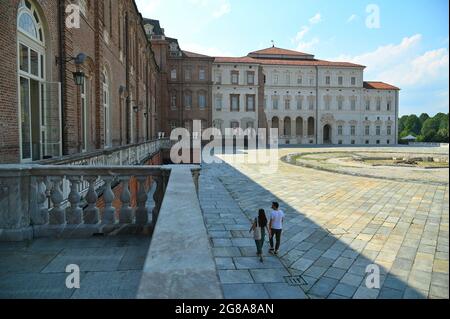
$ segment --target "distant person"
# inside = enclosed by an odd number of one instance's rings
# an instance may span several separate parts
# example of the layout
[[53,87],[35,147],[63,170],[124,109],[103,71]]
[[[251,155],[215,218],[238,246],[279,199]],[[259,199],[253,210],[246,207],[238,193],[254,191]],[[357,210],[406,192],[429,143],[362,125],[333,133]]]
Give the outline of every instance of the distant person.
[[260,259],[261,263],[262,262],[264,261],[263,256],[263,248],[265,237],[265,233],[266,229],[270,237],[270,231],[268,227],[268,221],[266,217],[265,211],[262,209],[260,209],[258,215],[259,216],[255,219],[249,232],[253,231],[254,235],[255,242],[257,249],[257,255]]
[[[270,228],[270,247],[269,253],[271,253],[275,255],[278,255],[279,250],[281,242],[281,235],[283,227],[284,217],[285,216],[283,211],[279,209],[279,205],[277,202],[273,202],[272,205],[272,210],[273,210],[270,217],[269,230]],[[274,250],[274,243],[273,239],[275,235],[276,239],[276,243],[275,248]]]

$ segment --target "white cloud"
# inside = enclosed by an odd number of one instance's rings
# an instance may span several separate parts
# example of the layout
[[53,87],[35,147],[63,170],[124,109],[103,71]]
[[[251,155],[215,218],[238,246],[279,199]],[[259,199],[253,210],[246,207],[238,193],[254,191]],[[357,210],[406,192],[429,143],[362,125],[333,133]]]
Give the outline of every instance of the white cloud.
[[374,80],[386,82],[401,88],[401,103],[400,110],[401,114],[406,114],[427,112],[430,114],[434,114],[438,112],[448,112],[449,102],[448,94],[449,72],[449,51],[447,47],[432,49],[424,51],[421,47],[422,43],[422,35],[417,34],[404,38],[398,43],[383,45],[372,51],[355,56],[348,56],[343,55],[333,60],[347,61],[366,65],[365,80]]
[[398,44],[392,44],[381,46],[373,51],[364,53],[356,56],[342,55],[333,60],[340,60],[352,62],[365,65],[367,66],[367,73],[379,73],[379,70],[388,69],[407,59],[413,57],[416,51],[415,50],[422,39],[422,35],[417,34],[410,37],[406,37]]
[[195,6],[199,7],[203,10],[205,10],[207,14],[211,17],[215,19],[219,18],[231,12],[231,5],[229,1],[230,0],[214,0],[216,1],[208,0],[189,0],[189,4],[190,3]]
[[150,17],[148,18],[154,17],[156,12],[161,4],[161,0],[136,0],[136,4],[139,9],[139,10],[144,17]]
[[428,85],[437,81],[441,81],[448,79],[449,65],[449,54],[448,49],[444,48],[427,51],[421,55],[409,60],[407,60],[390,69],[380,72],[379,76],[384,79],[388,79],[398,85],[406,87],[423,86]]
[[350,23],[356,20],[358,17],[356,14],[352,14],[347,20],[347,23]]
[[317,13],[317,14],[313,16],[313,17],[309,19],[310,24],[316,24],[322,21],[322,18],[320,13]]
[[318,23],[322,21],[321,13],[317,13],[317,14],[310,18],[309,21],[309,25],[305,25],[301,27],[300,31],[297,33],[295,37],[291,39],[292,43],[296,46],[296,50],[301,51],[306,51],[310,50],[321,41],[318,39],[320,38],[316,37],[308,41],[303,41],[304,38],[307,33],[311,30],[313,25]]
[[305,52],[310,51],[319,43],[320,43],[320,39],[317,37],[316,37],[309,41],[299,42],[296,48],[297,51],[301,51]]
[[297,42],[301,41],[308,32],[309,32],[310,28],[307,26],[303,26],[299,32],[297,34],[293,40],[293,42]]
[[227,1],[226,1],[222,3],[219,8],[214,11],[212,15],[213,15],[214,18],[219,18],[224,15],[230,13],[231,9],[231,6],[229,2]]
[[399,44],[390,44],[379,47],[373,51],[354,56],[342,55],[332,60],[353,62],[367,66],[365,77],[368,80],[380,80],[404,88],[410,88],[431,87],[448,83],[449,61],[449,53],[448,48],[441,48],[430,50],[424,52],[420,50],[420,45],[422,41],[422,34],[416,34],[405,38]]

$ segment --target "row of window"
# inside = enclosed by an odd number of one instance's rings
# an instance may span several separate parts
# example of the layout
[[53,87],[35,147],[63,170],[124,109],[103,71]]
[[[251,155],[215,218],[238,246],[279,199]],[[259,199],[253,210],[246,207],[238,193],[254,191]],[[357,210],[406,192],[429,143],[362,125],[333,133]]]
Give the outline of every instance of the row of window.
[[[314,110],[315,106],[316,100],[315,96],[306,96],[306,100],[304,96],[297,96],[295,99],[295,110],[301,110],[305,109]],[[324,102],[323,109],[328,111],[332,109],[333,96],[324,96]],[[275,95],[271,97],[272,103],[272,110],[280,110],[280,96]],[[290,96],[284,98],[284,110],[293,110],[293,104],[292,100]],[[346,99],[341,96],[336,98],[337,110],[344,110],[345,103]],[[357,107],[357,97],[348,97],[351,112],[352,111],[356,111]],[[382,99],[377,97],[376,102],[376,111],[382,111]],[[392,100],[387,100],[385,107],[386,112],[392,110]],[[366,112],[371,110],[371,100],[367,98],[365,108]],[[264,107],[267,111],[267,95],[264,100]]]
[[[343,86],[344,84],[344,78],[343,76],[339,76],[335,79],[338,81],[332,81],[332,77],[328,75],[326,76],[325,77],[325,85],[331,86],[332,85]],[[353,77],[350,77],[350,84],[351,86],[355,86],[357,85],[357,81],[355,76],[351,76]]]
[[[206,69],[200,66],[198,74],[198,79],[199,81],[203,81],[207,80],[206,71]],[[184,72],[184,80],[189,81],[193,80],[192,72],[192,68],[186,68]],[[178,78],[177,69],[173,68],[171,71],[171,80],[177,80]]]
[[[207,107],[207,95],[205,91],[201,91],[197,93],[197,99],[198,105],[197,105],[199,109],[206,109]],[[184,105],[185,109],[189,109],[193,107],[193,96],[191,92],[186,92],[184,95]],[[175,92],[171,92],[170,99],[170,106],[172,110],[176,110],[178,105],[178,97],[176,92],[174,91]]]
[[[252,94],[246,94],[245,97],[245,111],[248,112],[254,112],[256,108],[255,103],[256,105],[256,95]],[[241,110],[240,99],[240,95],[238,94],[231,94],[230,97],[229,102],[230,100],[230,105],[229,110],[232,112],[240,112]],[[223,96],[221,95],[216,95],[215,98],[215,110],[218,111],[222,111],[224,107],[223,102]]]
[[[371,134],[371,127],[370,125],[366,125],[365,127],[364,125],[364,135],[366,136],[370,136]],[[375,135],[377,136],[381,136],[382,130],[382,129],[381,125],[377,125],[376,127],[375,125]],[[339,136],[343,136],[344,134],[344,126],[340,125],[337,128],[337,135]],[[356,136],[356,125],[351,125],[350,128],[349,132],[351,136]],[[388,125],[386,128],[386,134],[388,135],[392,135],[392,126]]]
[[[239,85],[240,81],[240,72],[237,70],[234,70],[230,71],[230,83],[234,85]],[[255,72],[253,71],[246,71],[245,74],[245,84],[248,85],[255,85]],[[215,84],[223,84],[222,73],[223,72],[217,71],[216,70],[214,80]]]
[[[377,140],[376,139],[375,144],[380,145],[382,141],[381,140]],[[370,143],[370,141],[365,139],[364,144],[369,145]],[[391,144],[391,140],[389,139],[387,139],[386,142],[387,145]],[[355,145],[356,143],[356,141],[355,140],[351,140],[350,144]],[[341,145],[343,144],[343,140],[338,140],[338,144]]]

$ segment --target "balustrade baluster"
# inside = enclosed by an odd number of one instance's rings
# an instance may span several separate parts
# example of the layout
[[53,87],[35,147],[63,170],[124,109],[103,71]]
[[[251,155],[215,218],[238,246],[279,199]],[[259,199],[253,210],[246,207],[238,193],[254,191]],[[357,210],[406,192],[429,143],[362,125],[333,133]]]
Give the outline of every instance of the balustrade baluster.
[[130,176],[122,176],[120,179],[122,183],[122,190],[120,198],[122,205],[120,212],[119,220],[121,224],[132,223],[133,221],[133,209],[130,207],[131,195],[129,188],[129,186]]
[[86,224],[97,224],[99,221],[99,210],[96,206],[96,205],[98,198],[95,188],[98,177],[96,176],[90,176],[86,178],[89,183],[89,188],[86,197],[86,199],[88,203],[88,207],[85,209],[84,214],[84,220]]
[[36,179],[37,205],[37,212],[32,217],[32,223],[35,225],[43,225],[48,224],[49,220],[49,214],[47,204],[49,194],[47,192],[47,187],[46,183],[48,182],[46,177],[39,177]]
[[136,177],[138,181],[139,185],[139,188],[137,196],[136,222],[136,224],[144,225],[148,223],[148,210],[146,206],[146,203],[148,198],[145,183],[148,177],[144,176],[138,176],[140,177]]
[[79,185],[81,180],[80,176],[72,176],[68,178],[71,184],[71,190],[69,194],[68,199],[71,205],[66,210],[66,220],[68,224],[76,225],[83,223],[82,209],[79,207],[80,203],[81,197],[79,193]]
[[60,225],[65,224],[66,220],[65,215],[65,210],[61,206],[62,201],[64,200],[61,188],[63,177],[59,176],[60,177],[52,177],[51,180],[53,184],[50,194],[50,198],[53,204],[53,208],[50,210],[49,217],[49,223],[52,225]]
[[103,212],[102,221],[103,224],[115,224],[116,222],[116,215],[115,217],[116,210],[112,205],[113,200],[114,202],[115,196],[111,188],[111,184],[114,178],[110,176],[108,176],[103,178],[105,182],[104,190],[103,194],[103,198],[105,205]]

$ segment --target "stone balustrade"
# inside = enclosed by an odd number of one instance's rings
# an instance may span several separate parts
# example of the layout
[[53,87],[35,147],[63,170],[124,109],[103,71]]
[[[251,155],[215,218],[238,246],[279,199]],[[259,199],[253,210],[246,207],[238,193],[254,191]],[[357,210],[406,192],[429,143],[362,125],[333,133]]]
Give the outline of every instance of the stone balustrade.
[[36,162],[37,164],[46,165],[81,165],[104,166],[136,165],[142,164],[158,152],[164,149],[170,148],[172,142],[167,138],[162,138],[141,143],[104,149],[85,153],[79,153],[58,158],[48,159]]
[[[167,185],[171,169],[164,166],[95,166],[57,165],[53,166],[33,165],[1,165],[0,170],[0,241],[15,241],[43,237],[85,237],[97,234],[150,233],[156,222]],[[132,195],[130,188],[130,182],[133,178],[138,185],[134,208],[131,204]],[[199,167],[191,169],[194,182],[198,189]],[[62,189],[63,184],[69,185],[69,191],[66,195]],[[100,197],[102,205],[98,207]]]

